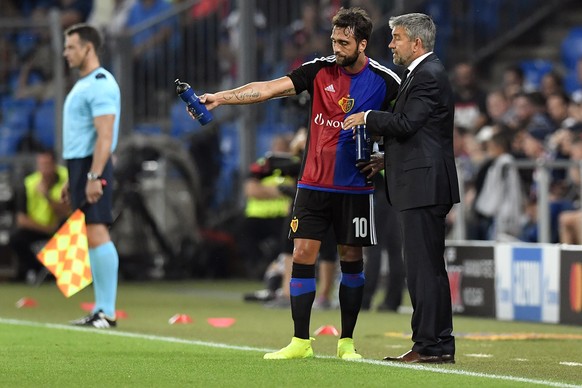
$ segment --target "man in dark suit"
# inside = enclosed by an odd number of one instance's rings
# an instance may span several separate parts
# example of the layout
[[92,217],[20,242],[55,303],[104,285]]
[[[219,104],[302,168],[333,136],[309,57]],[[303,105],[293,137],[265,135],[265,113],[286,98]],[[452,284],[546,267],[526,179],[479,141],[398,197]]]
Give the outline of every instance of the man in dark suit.
[[391,112],[381,111],[370,111],[358,113],[347,117],[344,122],[345,130],[365,123],[369,134],[383,137],[385,156],[377,156],[362,169],[372,176],[384,167],[386,171],[387,200],[396,208],[402,233],[404,257],[409,291],[414,311],[411,319],[413,347],[410,351],[398,357],[386,357],[385,360],[412,363],[454,363],[455,345],[452,322],[452,313],[449,283],[443,256],[445,245],[445,218],[454,203],[460,202],[458,181],[453,153],[453,129],[454,107],[453,93],[446,71],[437,56],[433,53],[436,31],[435,25],[428,15],[413,13],[390,18],[389,24],[392,31],[392,40],[389,47],[393,52],[393,63],[407,68]]

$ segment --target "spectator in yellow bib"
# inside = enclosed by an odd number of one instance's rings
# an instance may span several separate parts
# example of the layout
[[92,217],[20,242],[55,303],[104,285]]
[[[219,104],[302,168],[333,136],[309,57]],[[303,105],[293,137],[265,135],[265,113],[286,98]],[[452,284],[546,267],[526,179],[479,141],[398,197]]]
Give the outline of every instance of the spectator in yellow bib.
[[16,212],[15,227],[10,237],[10,246],[18,258],[16,280],[34,282],[38,271],[42,268],[42,264],[36,259],[37,244],[44,240],[48,240],[70,213],[70,209],[68,205],[61,202],[61,190],[68,178],[66,167],[57,165],[54,153],[49,150],[40,150],[36,156],[36,171],[26,176],[24,180],[24,184],[16,195]]

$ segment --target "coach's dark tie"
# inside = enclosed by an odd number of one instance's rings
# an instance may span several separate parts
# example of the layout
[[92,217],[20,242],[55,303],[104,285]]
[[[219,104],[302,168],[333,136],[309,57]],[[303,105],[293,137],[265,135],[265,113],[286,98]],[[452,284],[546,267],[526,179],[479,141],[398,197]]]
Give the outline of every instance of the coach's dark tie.
[[403,77],[400,84],[399,91],[401,92],[404,88],[409,75],[410,71],[409,69],[406,69],[404,73]]

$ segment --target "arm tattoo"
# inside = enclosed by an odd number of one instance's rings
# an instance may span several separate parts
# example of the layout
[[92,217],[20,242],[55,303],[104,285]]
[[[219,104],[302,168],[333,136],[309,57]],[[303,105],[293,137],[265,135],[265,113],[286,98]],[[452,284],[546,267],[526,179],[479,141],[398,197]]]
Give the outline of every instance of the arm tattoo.
[[[261,95],[259,91],[255,91],[254,89],[250,89],[250,90],[239,92],[240,93],[233,92],[232,96],[229,96],[228,99],[235,98],[240,101],[256,100],[260,98]],[[227,99],[226,96],[225,99]]]
[[295,90],[294,88],[291,88],[287,89],[278,94],[277,97],[281,97],[286,96],[293,95],[295,94]]
[[[262,93],[258,90],[252,89],[246,89],[242,91],[233,91],[224,95],[223,98],[226,102],[234,99],[242,103],[251,103],[262,99],[263,97]],[[285,90],[273,97],[282,97],[292,95],[296,93],[294,87],[289,89]]]

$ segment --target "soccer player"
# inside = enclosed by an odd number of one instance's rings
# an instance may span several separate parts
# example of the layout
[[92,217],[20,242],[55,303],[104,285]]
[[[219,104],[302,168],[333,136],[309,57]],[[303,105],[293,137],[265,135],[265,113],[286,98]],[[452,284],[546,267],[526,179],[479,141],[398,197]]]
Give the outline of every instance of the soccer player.
[[264,82],[253,82],[235,89],[202,95],[201,100],[210,110],[224,104],[250,104],[298,94],[306,90],[311,95],[311,114],[306,151],[304,155],[293,211],[289,237],[294,240],[293,261],[290,285],[292,318],[294,322],[294,335],[289,345],[276,352],[265,354],[264,359],[292,359],[313,357],[309,327],[311,311],[316,289],[315,266],[322,239],[330,226],[334,229],[340,258],[341,280],[339,294],[342,329],[336,355],[343,359],[361,358],[354,348],[353,334],[361,305],[364,282],[362,247],[376,244],[376,239],[373,212],[373,185],[357,167],[355,143],[351,130],[342,130],[342,123],[347,114],[372,109],[387,109],[395,98],[400,80],[396,74],[366,56],[365,51],[372,29],[372,23],[366,12],[359,8],[342,9],[333,17],[331,39],[333,55],[305,63],[284,77]]
[[74,325],[89,326],[99,328],[110,328],[116,326],[115,305],[116,301],[119,259],[116,248],[110,238],[108,227],[112,222],[112,179],[113,175],[111,155],[117,144],[120,113],[120,89],[112,74],[101,67],[98,55],[101,44],[101,38],[97,29],[86,24],[76,24],[65,30],[65,40],[64,55],[71,69],[77,69],[80,77],[66,97],[63,113],[63,157],[66,161],[70,179],[62,190],[62,199],[71,204],[71,208],[81,208],[86,215],[87,233],[95,299],[95,307],[89,316],[70,322]]

